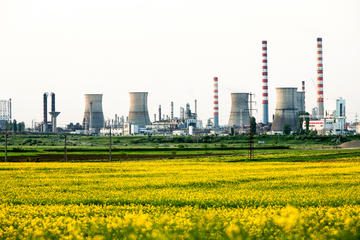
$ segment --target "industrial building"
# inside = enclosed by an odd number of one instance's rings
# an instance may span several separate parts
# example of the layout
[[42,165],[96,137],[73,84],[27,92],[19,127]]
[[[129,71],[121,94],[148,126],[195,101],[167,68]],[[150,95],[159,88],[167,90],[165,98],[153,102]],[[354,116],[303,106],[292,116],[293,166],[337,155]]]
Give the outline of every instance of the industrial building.
[[[220,126],[219,119],[219,77],[212,77],[212,90],[213,102],[209,107],[213,112],[211,117],[207,120],[205,128],[198,116],[198,103],[195,98],[193,109],[189,103],[178,107],[179,115],[175,117],[174,102],[169,100],[170,108],[165,110],[160,103],[154,115],[153,122],[150,121],[148,107],[148,92],[129,92],[130,102],[128,116],[119,117],[117,113],[113,119],[105,121],[102,104],[102,94],[85,94],[85,108],[82,127],[70,123],[66,130],[78,133],[93,134],[110,134],[110,128],[114,135],[125,135],[148,134],[168,135],[219,134],[228,133],[235,129],[240,133],[247,133],[249,126],[251,113],[249,96],[249,92],[231,93],[231,109],[228,124]],[[306,111],[306,103],[313,102],[305,98],[305,81],[302,80],[301,91],[294,87],[276,87],[276,106],[274,115],[269,120],[269,106],[272,102],[269,97],[268,44],[266,40],[261,41],[261,90],[262,120],[258,125],[258,131],[262,133],[282,133],[285,126],[289,126],[293,132],[297,130],[299,118],[303,120],[309,118],[309,129],[324,134],[342,134],[347,133],[348,125],[346,121],[345,101],[342,97],[336,100],[336,110],[330,114],[324,108],[324,89],[323,42],[322,38],[316,38],[316,69],[316,100],[316,106],[309,115]],[[57,118],[60,113],[55,110],[55,93],[43,93],[43,118],[37,130],[43,132],[57,132]],[[6,122],[11,122],[11,99],[9,100],[0,100],[0,128],[3,128]],[[47,100],[49,95],[51,96],[51,109],[49,112]],[[355,132],[356,124],[350,130]],[[48,120],[48,113],[51,117],[51,121]]]
[[6,128],[6,124],[9,123],[11,123],[12,119],[12,104],[11,99],[7,99],[9,100],[0,100],[0,129],[3,130]]

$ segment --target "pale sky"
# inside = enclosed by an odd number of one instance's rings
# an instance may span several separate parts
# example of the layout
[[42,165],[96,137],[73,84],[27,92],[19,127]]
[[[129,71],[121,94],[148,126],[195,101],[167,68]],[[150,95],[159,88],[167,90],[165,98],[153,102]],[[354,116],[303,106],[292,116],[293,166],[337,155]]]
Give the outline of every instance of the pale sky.
[[0,99],[13,98],[13,117],[30,125],[32,120],[42,121],[42,92],[56,92],[57,110],[61,112],[58,120],[59,126],[71,122],[82,122],[85,93],[102,93],[105,120],[116,114],[128,116],[130,91],[149,91],[148,105],[151,121],[159,106],[163,106],[163,113],[170,115],[170,102],[175,101],[175,116],[179,116],[179,108],[189,102],[193,108],[194,99],[198,100],[199,118],[205,121],[213,115],[213,76],[219,76],[219,103],[220,125],[227,124],[230,113],[230,92],[254,92],[258,110],[257,121],[262,121],[261,90],[262,83],[261,40],[268,40],[269,102],[270,120],[275,108],[275,87],[300,87],[302,79],[306,81],[306,110],[310,111],[316,104],[315,88],[316,74],[316,37],[323,37],[325,110],[334,110],[336,97],[346,98],[348,119],[353,121],[356,113],[360,114],[359,93],[360,81],[360,0],[310,0],[306,1],[278,0],[247,1],[233,0],[214,1],[210,0],[57,0],[0,0]]

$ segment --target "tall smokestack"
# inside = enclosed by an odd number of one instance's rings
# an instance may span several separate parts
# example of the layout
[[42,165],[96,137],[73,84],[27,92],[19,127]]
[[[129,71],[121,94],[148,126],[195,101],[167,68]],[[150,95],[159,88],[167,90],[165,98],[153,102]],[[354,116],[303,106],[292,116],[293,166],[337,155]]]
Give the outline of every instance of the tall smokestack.
[[11,124],[12,120],[12,100],[10,97],[9,102],[9,121]]
[[162,117],[161,112],[161,105],[159,105],[158,113],[159,115],[159,120],[160,122],[162,118],[161,115]]
[[183,120],[185,119],[185,112],[183,107],[180,107],[180,119]]
[[55,93],[51,93],[51,112],[55,112]]
[[263,95],[262,105],[263,103],[263,124],[268,124],[268,73],[267,54],[267,41],[262,41],[262,58],[263,56],[262,63],[262,79],[263,87],[262,85],[263,92],[262,97]]
[[195,98],[195,117],[197,120],[197,100]]
[[57,125],[56,120],[57,116],[61,113],[60,112],[56,112],[55,109],[55,93],[51,93],[51,112],[49,112],[51,116],[52,128],[52,132],[55,133],[56,133],[57,129]]
[[214,77],[214,108],[214,127],[217,128],[219,127],[219,115],[218,98],[218,78],[216,77]]
[[302,92],[304,92],[304,112],[306,108],[305,107],[305,81],[302,81]]
[[48,93],[44,93],[43,96],[43,122],[45,125],[48,121],[47,116],[47,101]]
[[175,119],[174,118],[174,104],[175,103],[171,102],[171,120]]
[[302,91],[305,92],[305,81],[302,81]]
[[322,118],[324,117],[324,110],[323,91],[323,63],[322,38],[317,38],[317,101],[319,117]]

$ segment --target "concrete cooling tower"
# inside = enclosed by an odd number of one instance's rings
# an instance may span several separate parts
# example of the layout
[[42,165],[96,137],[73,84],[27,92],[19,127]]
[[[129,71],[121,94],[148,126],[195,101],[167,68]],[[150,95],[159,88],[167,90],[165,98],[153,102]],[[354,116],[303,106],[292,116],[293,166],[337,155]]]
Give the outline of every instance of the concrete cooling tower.
[[249,93],[231,93],[231,101],[232,101],[230,118],[229,121],[228,125],[232,127],[241,127],[244,125],[248,125],[250,121],[249,116],[249,100],[248,102],[249,97]]
[[274,120],[272,126],[272,131],[283,131],[285,125],[287,124],[292,128],[290,129],[295,130],[297,123],[297,88],[276,88],[276,106]]
[[102,106],[102,94],[85,94],[85,110],[84,114],[83,125],[85,130],[94,130],[97,132],[102,128],[104,127],[104,118]]
[[130,92],[130,104],[129,117],[128,121],[140,127],[144,127],[147,125],[151,124],[148,111],[147,103],[147,99],[148,93],[146,92]]

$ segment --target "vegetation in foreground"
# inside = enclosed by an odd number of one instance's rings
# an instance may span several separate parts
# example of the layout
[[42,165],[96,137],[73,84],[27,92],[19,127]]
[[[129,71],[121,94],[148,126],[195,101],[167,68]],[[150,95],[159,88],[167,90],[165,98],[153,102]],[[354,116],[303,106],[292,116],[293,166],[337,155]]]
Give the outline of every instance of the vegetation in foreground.
[[360,235],[360,171],[359,158],[355,156],[344,159],[332,159],[328,162],[323,155],[323,162],[241,162],[215,161],[216,158],[200,161],[179,160],[101,163],[0,163],[0,238],[5,239],[41,238],[96,239],[134,239],[138,238],[153,239],[181,238],[198,239],[204,238],[215,239],[280,239],[358,239]]

